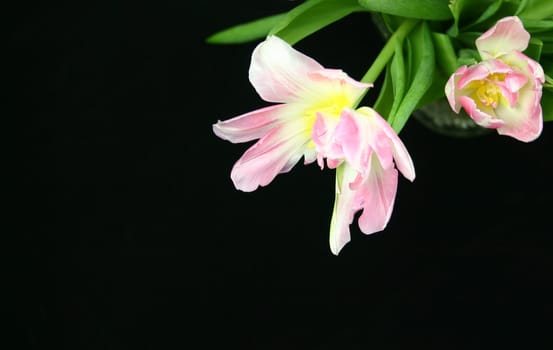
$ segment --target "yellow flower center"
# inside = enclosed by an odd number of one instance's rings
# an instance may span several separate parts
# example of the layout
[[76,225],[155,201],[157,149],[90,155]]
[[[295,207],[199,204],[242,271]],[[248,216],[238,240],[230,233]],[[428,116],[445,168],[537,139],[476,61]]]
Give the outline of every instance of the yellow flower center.
[[311,119],[311,122],[314,122],[317,113],[320,113],[338,118],[345,107],[351,107],[354,102],[351,98],[344,93],[336,93],[321,99],[315,103],[311,104],[305,111],[306,117]]
[[[321,113],[326,117],[331,117],[332,119],[339,120],[342,110],[347,107],[352,107],[355,102],[353,98],[341,89],[340,91],[334,91],[316,101],[314,101],[305,108],[304,113],[305,123],[310,126],[306,130],[310,138],[312,132],[313,126],[317,116],[317,113]],[[311,140],[308,145],[310,147],[314,147],[313,141]]]
[[486,79],[470,82],[468,87],[474,91],[472,97],[476,102],[483,106],[495,108],[500,100],[502,96],[501,90],[496,83],[504,82],[506,74],[504,73],[495,73],[488,75]]

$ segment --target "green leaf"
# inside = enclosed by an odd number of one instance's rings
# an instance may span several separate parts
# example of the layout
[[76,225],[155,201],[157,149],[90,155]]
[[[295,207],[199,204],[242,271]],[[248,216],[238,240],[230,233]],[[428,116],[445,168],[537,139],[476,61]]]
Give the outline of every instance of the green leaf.
[[548,31],[553,30],[553,20],[538,20],[522,19],[523,24],[525,29],[529,32],[533,34],[534,33],[539,33]]
[[546,121],[553,121],[553,91],[552,91],[548,89],[543,89],[542,94],[541,104],[542,106],[543,120]]
[[472,23],[488,11],[493,11],[491,10],[485,10],[482,13],[482,7],[488,9],[497,2],[501,2],[501,0],[451,0],[449,6],[454,22],[450,29],[448,30],[448,34],[455,38],[459,33],[459,28]]
[[527,48],[524,52],[526,55],[533,59],[537,61],[539,61],[543,47],[543,42],[539,39],[535,37],[531,37],[529,44]]
[[379,94],[374,104],[374,108],[380,115],[387,118],[390,114],[394,99],[393,94],[393,89],[391,73],[390,64],[386,68],[386,72],[384,78]]
[[434,49],[430,30],[426,22],[422,22],[417,28],[409,34],[408,39],[410,42],[408,56],[409,75],[411,76],[409,87],[395,114],[390,115],[389,122],[396,132],[399,133],[431,85],[434,77],[435,62]]
[[436,58],[438,66],[444,73],[448,75],[452,74],[456,71],[459,66],[456,53],[450,38],[447,34],[433,32],[432,35],[433,43],[435,48]]
[[459,51],[458,62],[458,66],[467,65],[472,65],[478,63],[481,59],[479,54],[477,50],[473,49],[462,49],[460,50]]
[[292,45],[311,34],[328,25],[354,12],[363,11],[367,11],[358,4],[356,0],[309,0],[289,11],[286,15],[268,34],[275,35],[286,41]]
[[275,25],[283,20],[286,15],[284,12],[283,14],[279,14],[270,16],[234,26],[218,32],[210,36],[206,40],[206,42],[212,44],[239,44],[248,42],[263,38],[266,36]]
[[358,0],[359,4],[370,11],[410,18],[430,20],[448,20],[452,18],[452,14],[448,7],[447,1],[443,0],[420,0],[416,1],[412,0]]
[[426,92],[417,105],[416,109],[423,107],[428,104],[437,100],[445,98],[445,86],[449,77],[450,76],[445,76],[443,72],[438,69],[434,69],[434,75],[432,79],[432,83]]
[[503,0],[499,0],[490,4],[475,21],[466,26],[465,29],[468,29],[486,21],[495,14],[496,14],[503,4]]
[[525,5],[523,9],[517,15],[523,20],[530,19],[539,20],[549,18],[553,15],[553,1],[549,0],[528,0],[524,1]]
[[542,55],[552,55],[553,53],[553,35],[543,35],[539,34],[534,37],[536,40],[540,40],[543,44],[543,46],[541,52]]
[[397,43],[395,52],[390,65],[390,69],[393,92],[393,103],[390,111],[390,115],[394,115],[399,107],[405,93],[406,83],[406,68],[403,56],[403,48],[401,44]]

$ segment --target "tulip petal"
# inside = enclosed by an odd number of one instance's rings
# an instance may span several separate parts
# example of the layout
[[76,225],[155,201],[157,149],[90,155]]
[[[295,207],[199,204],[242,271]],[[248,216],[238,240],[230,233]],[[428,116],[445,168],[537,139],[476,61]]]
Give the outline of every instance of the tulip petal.
[[368,166],[368,156],[371,151],[369,141],[372,137],[373,130],[367,127],[367,120],[362,119],[365,117],[358,118],[356,112],[351,109],[347,108],[342,111],[340,119],[335,131],[335,142],[338,143],[343,151],[342,157],[358,172],[364,173]]
[[475,123],[483,127],[496,129],[504,125],[504,121],[500,119],[497,119],[493,110],[491,107],[482,106],[480,110],[474,100],[466,96],[460,96],[458,100],[471,119],[473,119]]
[[397,189],[398,179],[398,173],[395,168],[383,169],[379,163],[377,157],[372,157],[370,174],[363,184],[357,191],[358,200],[363,209],[362,213],[358,220],[359,227],[363,233],[369,234],[383,230],[387,225],[392,213]]
[[254,49],[249,70],[249,79],[259,95],[266,101],[279,103],[290,102],[304,91],[312,83],[308,76],[312,72],[324,69],[320,64],[313,59],[296,50],[283,40],[275,36],[269,36],[266,40],[261,43]]
[[341,250],[350,240],[350,226],[353,221],[357,209],[353,206],[355,201],[356,191],[352,190],[349,185],[358,174],[348,163],[344,163],[337,168],[336,177],[336,191],[334,207],[330,227],[329,243],[332,254],[338,255]]
[[[375,121],[391,143],[392,154],[396,167],[402,174],[402,175],[412,182],[415,178],[415,170],[413,162],[404,144],[388,122],[381,117],[376,111],[372,110],[375,115]],[[377,152],[381,165],[386,169],[389,167],[384,166],[382,161],[383,157]]]
[[247,142],[253,140],[259,139],[263,136],[280,121],[284,110],[286,106],[281,104],[259,109],[230,119],[223,121],[219,121],[213,125],[213,132],[219,137],[230,142],[235,143]]
[[457,89],[463,89],[470,83],[474,81],[485,80],[490,74],[499,73],[508,73],[512,72],[512,67],[499,60],[494,59],[490,59],[467,68],[463,73],[457,83]]
[[446,84],[445,89],[445,94],[452,110],[456,113],[460,113],[461,106],[458,102],[457,97],[456,99],[457,93],[457,88],[459,79],[461,78],[466,71],[468,69],[466,65],[458,68],[456,72],[451,75]]
[[247,150],[235,164],[231,172],[231,178],[236,188],[243,191],[248,192],[253,191],[260,186],[266,186],[280,173],[285,173],[291,170],[308,150],[309,137],[307,125],[301,120],[297,122],[291,122],[274,128]]
[[312,133],[311,137],[315,145],[317,152],[317,158],[318,164],[321,168],[324,168],[324,158],[327,158],[328,167],[332,168],[332,165],[336,165],[336,161],[342,158],[343,153],[341,147],[338,143],[334,142],[336,126],[339,121],[331,116],[327,116],[323,113],[318,112],[316,119],[313,125]]
[[491,28],[480,36],[475,43],[478,50],[483,60],[491,58],[496,58],[513,51],[523,52],[527,47],[530,39],[530,34],[525,30],[523,25],[519,18],[515,16],[509,16],[500,20]]
[[510,136],[518,140],[525,142],[529,142],[534,140],[540,136],[543,126],[542,109],[540,104],[541,94],[541,89],[529,89],[520,94],[518,102],[516,106],[500,105],[496,108],[496,113],[505,123],[497,130],[499,134]]

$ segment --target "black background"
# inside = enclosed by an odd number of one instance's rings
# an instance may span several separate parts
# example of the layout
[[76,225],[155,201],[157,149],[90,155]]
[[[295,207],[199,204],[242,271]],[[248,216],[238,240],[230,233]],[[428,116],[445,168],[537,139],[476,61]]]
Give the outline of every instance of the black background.
[[[229,176],[231,167],[250,144],[232,144],[214,137],[211,124],[266,105],[247,81],[247,70],[254,43],[232,46],[205,45],[204,40],[211,33],[245,21],[292,9],[299,1],[269,1],[173,1],[42,4],[23,4],[9,14],[9,106],[15,107],[10,115],[23,124],[15,153],[22,183],[11,206],[18,211],[17,228],[3,233],[16,239],[14,249],[8,244],[5,286],[7,311],[9,349],[186,349],[223,347],[262,349],[489,349],[509,344],[531,349],[551,348],[553,316],[553,239],[550,224],[553,169],[551,165],[553,126],[546,124],[542,136],[530,145],[493,134],[471,139],[456,139],[436,134],[412,119],[400,134],[415,163],[417,177],[413,184],[401,177],[392,219],[384,231],[366,237],[352,224],[352,240],[336,258],[328,248],[328,229],[333,202],[333,172],[299,164],[290,173],[278,176],[269,186],[247,194],[234,189]],[[382,45],[367,14],[354,14],[299,42],[296,47],[330,68],[340,68],[359,80]]]

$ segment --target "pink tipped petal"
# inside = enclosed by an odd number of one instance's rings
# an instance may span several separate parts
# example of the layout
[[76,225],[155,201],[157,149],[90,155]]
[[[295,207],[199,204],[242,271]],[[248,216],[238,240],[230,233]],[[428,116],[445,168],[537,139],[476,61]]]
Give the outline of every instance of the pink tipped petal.
[[473,99],[465,96],[459,97],[459,101],[462,106],[467,113],[475,122],[477,124],[483,127],[496,129],[504,125],[504,122],[500,119],[495,118],[493,110],[489,107],[487,111],[481,110],[477,107]]
[[528,81],[528,77],[524,74],[520,72],[516,71],[511,71],[511,72],[507,74],[503,83],[508,91],[513,92],[518,92]]
[[[534,77],[539,83],[544,84],[545,82],[545,74],[543,69],[541,65],[537,62],[532,59],[528,58],[527,59],[528,67],[530,75]],[[523,55],[524,56],[521,52],[519,55]]]
[[506,75],[505,80],[501,82],[494,82],[500,88],[502,96],[508,101],[510,106],[515,106],[518,100],[518,93],[521,88],[528,82],[528,77],[522,73],[516,71],[512,71]]
[[352,190],[349,185],[354,180],[357,175],[356,171],[346,163],[338,169],[336,177],[336,193],[334,207],[330,227],[330,231],[329,240],[330,248],[333,254],[338,255],[341,250],[350,240],[350,231],[349,227],[353,221],[355,213],[358,209],[354,207],[355,199],[357,192]]
[[355,111],[348,109],[343,109],[340,121],[336,129],[335,135],[336,142],[341,143],[344,154],[344,158],[358,171],[363,174],[369,173],[370,167],[370,160],[373,153],[377,156],[380,164],[384,169],[393,168],[395,159],[397,168],[411,181],[415,178],[414,166],[410,157],[405,147],[395,132],[387,122],[373,109],[367,107],[363,107]]
[[361,171],[366,165],[366,156],[367,148],[363,142],[362,137],[365,131],[362,125],[358,123],[355,117],[355,112],[351,109],[347,108],[342,111],[339,123],[337,124],[335,132],[335,142],[341,145],[343,152],[343,156],[347,162],[351,164],[357,171]]
[[467,68],[466,66],[461,66],[455,73],[451,75],[446,84],[445,89],[445,94],[450,106],[455,113],[459,113],[461,106],[457,103],[456,94],[456,87],[460,78]]
[[369,234],[383,230],[387,225],[392,213],[397,189],[398,177],[398,173],[395,168],[385,169],[381,168],[377,159],[373,157],[371,174],[366,180],[363,186],[357,191],[363,208],[363,211],[358,221],[361,231],[366,234]]
[[390,127],[391,134],[390,132],[389,136],[392,142],[393,148],[393,155],[396,167],[402,174],[406,178],[410,181],[413,182],[416,176],[414,165],[412,160],[405,146],[401,140]]
[[389,126],[375,111],[367,107],[363,107],[356,111],[349,109],[343,109],[340,121],[336,129],[336,142],[340,143],[344,151],[344,157],[355,169],[361,173],[367,173],[370,166],[370,156],[374,151],[383,165],[387,168],[393,166],[393,155],[390,145],[390,141],[383,129],[383,127]]
[[331,82],[335,86],[347,89],[346,94],[350,96],[355,100],[363,94],[366,90],[374,85],[371,83],[363,83],[353,79],[341,70],[337,69],[322,69],[324,70],[315,71],[308,74],[314,83],[321,84],[327,82]]
[[459,79],[457,83],[457,88],[462,89],[466,87],[470,82],[484,80],[491,74],[496,73],[508,73],[512,71],[512,67],[499,60],[491,59],[479,63],[474,65],[467,68]]
[[541,106],[538,105],[531,116],[527,120],[521,124],[517,125],[506,125],[498,129],[498,134],[510,136],[520,141],[525,142],[529,142],[533,141],[539,137],[542,131],[543,126],[542,111]]
[[313,125],[311,137],[315,145],[316,150],[318,154],[318,165],[322,168],[324,163],[322,158],[337,159],[342,157],[342,151],[340,145],[334,142],[334,136],[337,120],[331,116],[327,116],[322,113],[317,113],[317,116]]
[[324,69],[321,65],[313,59],[296,50],[283,40],[275,36],[270,36],[256,47],[253,52],[249,71],[249,79],[259,95],[266,101],[279,103],[284,102],[289,102],[299,95],[310,84],[309,73]]
[[[366,107],[361,109],[366,109],[371,111],[374,117],[373,119],[378,126],[382,131],[388,141],[386,144],[389,150],[391,141],[391,156],[392,156],[396,166],[401,173],[410,181],[414,181],[415,173],[414,165],[410,156],[405,146],[399,137],[387,121],[382,118],[377,112]],[[380,164],[384,169],[388,169],[387,161],[388,153],[383,157],[383,151],[377,152],[378,157],[379,155]]]
[[315,145],[317,152],[317,163],[322,170],[324,167],[324,158],[327,151],[327,147],[330,142],[332,135],[331,131],[329,130],[323,117],[318,113],[315,121],[313,125],[312,134],[312,139]]
[[247,142],[252,140],[259,139],[278,123],[285,105],[274,105],[260,109],[223,121],[219,121],[213,125],[213,132],[219,137],[225,140],[235,143]]
[[245,152],[241,158],[236,162],[231,172],[231,177],[237,189],[247,192],[253,191],[260,186],[266,186],[280,173],[288,172],[300,159],[304,153],[309,140],[304,130],[296,130],[301,126],[297,125],[288,125],[274,128]]
[[509,16],[500,20],[491,28],[480,36],[475,43],[478,50],[483,60],[490,58],[496,58],[513,51],[523,52],[527,48],[530,38],[530,34],[525,30],[523,25],[519,18],[515,16]]
[[541,89],[529,89],[520,95],[519,103],[514,107],[503,105],[499,106],[496,110],[497,115],[505,122],[498,130],[498,134],[510,136],[518,140],[525,142],[530,142],[539,137],[542,131],[543,125],[542,109],[540,104],[541,96]]
[[481,63],[468,67],[464,72],[459,78],[456,85],[456,89],[463,89],[466,85],[475,80],[482,80],[486,78],[490,73],[486,66]]

